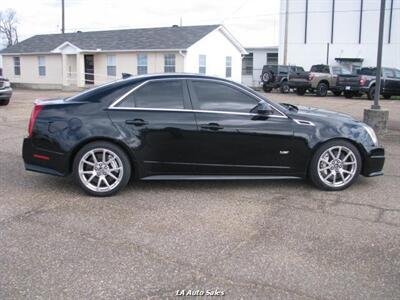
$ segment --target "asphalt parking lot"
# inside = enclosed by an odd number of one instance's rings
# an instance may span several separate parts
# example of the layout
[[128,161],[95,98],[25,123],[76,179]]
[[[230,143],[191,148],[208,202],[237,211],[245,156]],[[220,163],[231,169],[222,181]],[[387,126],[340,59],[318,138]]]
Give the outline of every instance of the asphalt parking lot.
[[[0,109],[0,299],[18,299],[22,298],[53,299],[65,298],[82,299],[158,299],[175,298],[177,290],[223,291],[226,299],[400,299],[400,100],[382,101],[383,107],[390,110],[389,132],[380,139],[386,150],[385,176],[369,179],[361,177],[355,185],[342,192],[322,192],[303,181],[181,182],[133,182],[117,196],[110,198],[95,198],[84,195],[70,178],[61,178],[25,172],[21,156],[21,142],[26,133],[33,100],[37,98],[51,98],[71,94],[66,92],[16,90],[9,105]],[[369,107],[370,101],[337,97],[318,98],[314,96],[281,95],[273,93],[268,96],[275,101],[321,107],[348,113],[362,120],[363,109]]]

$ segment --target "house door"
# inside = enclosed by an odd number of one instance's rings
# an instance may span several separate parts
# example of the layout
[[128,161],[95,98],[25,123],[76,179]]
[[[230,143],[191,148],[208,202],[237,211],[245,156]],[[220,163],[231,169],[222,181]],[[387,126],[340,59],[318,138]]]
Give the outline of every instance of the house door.
[[94,56],[92,55],[84,55],[84,60],[85,78],[85,84],[94,84]]

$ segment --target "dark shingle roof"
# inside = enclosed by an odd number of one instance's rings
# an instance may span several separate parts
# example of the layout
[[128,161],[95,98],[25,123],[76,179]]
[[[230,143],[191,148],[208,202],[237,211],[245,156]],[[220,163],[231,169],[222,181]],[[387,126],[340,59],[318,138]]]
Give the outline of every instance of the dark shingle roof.
[[36,35],[8,48],[3,49],[0,54],[15,53],[48,53],[67,41],[79,48],[83,50],[128,50],[161,49],[186,49],[206,35],[221,25],[206,25],[204,26],[193,26],[171,27],[132,29],[101,31],[68,33],[62,34],[58,34]]

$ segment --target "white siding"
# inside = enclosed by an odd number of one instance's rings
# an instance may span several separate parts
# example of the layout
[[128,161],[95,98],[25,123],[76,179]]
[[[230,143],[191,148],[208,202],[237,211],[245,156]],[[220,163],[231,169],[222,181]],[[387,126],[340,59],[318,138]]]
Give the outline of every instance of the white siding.
[[242,67],[241,54],[238,48],[219,30],[215,30],[188,48],[185,58],[184,71],[190,73],[198,73],[199,69],[199,55],[206,55],[206,75],[216,76],[225,78],[226,56],[232,56],[232,77],[230,79],[239,82],[241,81],[241,69]]

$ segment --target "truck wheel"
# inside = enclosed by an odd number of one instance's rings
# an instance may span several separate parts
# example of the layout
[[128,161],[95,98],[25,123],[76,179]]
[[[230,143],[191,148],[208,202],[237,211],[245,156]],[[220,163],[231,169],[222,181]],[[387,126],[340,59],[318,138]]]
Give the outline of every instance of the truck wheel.
[[320,97],[325,97],[327,95],[328,89],[328,85],[322,82],[320,83],[319,83],[316,89],[316,95]]
[[333,94],[336,96],[341,96],[342,92],[340,91],[333,91]]
[[285,81],[281,83],[280,92],[285,94],[290,92],[290,88],[289,85],[287,81]]
[[390,99],[391,97],[391,95],[386,94],[382,96],[385,98],[383,99]]
[[263,84],[263,90],[266,92],[271,92],[272,91],[272,87],[269,87],[265,84]]
[[297,88],[296,90],[296,94],[299,95],[303,96],[306,92],[306,89],[304,88]]
[[353,98],[354,94],[353,92],[344,92],[344,94],[345,98],[349,99]]
[[369,92],[368,90],[367,96],[369,100],[373,100],[375,96],[375,86],[371,86],[373,87],[370,87]]

